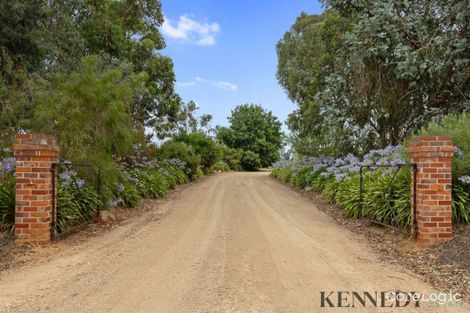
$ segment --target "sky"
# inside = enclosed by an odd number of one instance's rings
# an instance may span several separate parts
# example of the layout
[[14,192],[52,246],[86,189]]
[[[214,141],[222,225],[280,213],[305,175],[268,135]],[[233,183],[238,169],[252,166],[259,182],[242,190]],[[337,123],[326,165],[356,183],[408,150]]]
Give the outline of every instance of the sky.
[[237,105],[247,103],[259,104],[271,111],[284,123],[289,113],[295,110],[295,106],[288,98],[276,79],[277,56],[275,48],[276,44],[295,21],[302,11],[312,14],[321,13],[323,9],[317,0],[162,0],[163,10],[166,20],[161,29],[167,44],[162,53],[172,58],[176,75],[176,89],[185,102],[192,100],[199,105],[198,115],[205,114],[213,114],[213,125],[228,125],[227,117]]

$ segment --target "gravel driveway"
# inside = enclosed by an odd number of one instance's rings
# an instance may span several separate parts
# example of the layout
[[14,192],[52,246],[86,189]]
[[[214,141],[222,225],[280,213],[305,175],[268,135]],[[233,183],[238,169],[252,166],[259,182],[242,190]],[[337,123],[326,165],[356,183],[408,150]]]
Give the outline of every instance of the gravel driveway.
[[[321,308],[321,292],[354,291],[360,292],[403,291],[429,292],[434,290],[409,271],[380,262],[364,243],[347,230],[336,224],[331,217],[316,209],[313,202],[269,178],[267,172],[253,173],[231,173],[215,175],[187,187],[176,196],[128,223],[102,235],[90,239],[78,246],[71,246],[42,262],[0,273],[0,312],[160,312],[164,313],[233,312],[287,313],[292,312],[376,312],[377,308],[369,305],[344,308]],[[459,309],[429,309],[425,303],[421,303],[421,308],[412,308],[413,303],[406,308],[382,308],[379,312],[459,312]],[[333,293],[329,300],[337,307],[337,294]],[[347,298],[343,304],[352,302],[350,294],[343,294]]]

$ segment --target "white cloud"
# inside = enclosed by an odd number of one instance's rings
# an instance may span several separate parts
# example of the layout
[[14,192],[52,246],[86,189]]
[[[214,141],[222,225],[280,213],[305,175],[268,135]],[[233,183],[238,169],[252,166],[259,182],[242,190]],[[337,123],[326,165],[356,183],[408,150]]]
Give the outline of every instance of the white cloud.
[[220,30],[220,25],[217,23],[200,22],[193,19],[187,14],[181,16],[177,22],[166,18],[161,28],[164,35],[171,39],[189,42],[199,45],[204,46],[214,45],[216,43],[215,36]]
[[178,83],[177,85],[181,87],[188,87],[195,86],[199,84],[203,84],[212,86],[218,88],[218,89],[235,91],[238,90],[238,86],[235,84],[230,82],[224,81],[218,81],[208,80],[197,76],[191,81]]
[[178,86],[183,87],[187,87],[194,86],[197,84],[193,81],[188,81],[190,82],[185,82],[177,83]]
[[238,86],[232,83],[223,81],[220,81],[216,82],[217,87],[221,89],[232,90],[234,91],[238,89]]

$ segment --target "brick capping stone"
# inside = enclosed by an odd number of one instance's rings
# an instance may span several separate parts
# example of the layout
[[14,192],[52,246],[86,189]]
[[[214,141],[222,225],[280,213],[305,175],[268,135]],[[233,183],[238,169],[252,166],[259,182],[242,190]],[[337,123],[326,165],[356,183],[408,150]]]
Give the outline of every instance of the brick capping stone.
[[[408,152],[411,162],[417,164],[418,172],[417,171],[416,208],[416,225],[418,241],[429,245],[436,244],[451,239],[453,234],[452,223],[452,159],[454,152],[454,146],[450,137],[444,136],[421,136],[413,139],[408,148]],[[412,208],[414,200],[412,186]],[[412,183],[415,180],[412,174]]]
[[43,245],[49,243],[51,239],[52,211],[52,178],[51,167],[52,163],[58,162],[59,154],[59,148],[53,136],[41,134],[18,134],[15,138],[13,149],[16,160],[15,227],[15,242],[18,244],[28,244]]

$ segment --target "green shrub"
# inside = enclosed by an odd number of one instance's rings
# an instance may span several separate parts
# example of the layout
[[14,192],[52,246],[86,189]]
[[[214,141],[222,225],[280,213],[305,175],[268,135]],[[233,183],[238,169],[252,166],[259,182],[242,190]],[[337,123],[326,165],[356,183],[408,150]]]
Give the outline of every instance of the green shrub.
[[120,171],[113,159],[129,154],[136,140],[135,121],[131,113],[131,105],[134,101],[135,88],[144,82],[144,76],[124,74],[120,67],[103,67],[103,59],[96,55],[89,55],[82,58],[80,66],[75,66],[76,72],[64,71],[59,71],[50,76],[54,79],[38,80],[34,102],[33,118],[29,122],[34,132],[54,134],[61,149],[62,157],[77,163],[91,163],[102,169],[107,174],[102,176],[102,183],[113,184],[120,179]]
[[222,160],[229,166],[230,170],[237,171],[241,171],[242,169],[241,162],[243,155],[243,150],[241,149],[230,148],[226,146],[223,146],[222,151]]
[[77,190],[72,184],[64,184],[59,181],[57,193],[57,232],[62,233],[68,231],[72,226],[84,223],[90,220],[97,215],[99,210],[103,205],[98,194],[93,186],[86,184]]
[[342,182],[337,182],[335,178],[334,177],[330,178],[329,178],[325,184],[324,191],[323,189],[323,194],[330,204],[336,204],[337,202],[336,195],[338,191],[340,183]]
[[343,181],[339,184],[335,194],[335,199],[340,206],[343,212],[346,217],[354,218],[358,218],[360,214],[361,209],[360,200],[360,185],[359,176],[354,177]]
[[249,171],[256,171],[260,169],[261,167],[261,161],[258,154],[254,152],[248,150],[243,152],[243,156],[241,160],[241,165],[244,170]]
[[220,161],[213,166],[213,170],[219,172],[226,172],[230,171],[230,167],[228,165],[225,161]]
[[291,181],[292,183],[295,187],[303,189],[311,185],[315,176],[314,175],[312,166],[308,166],[297,170],[292,176]]
[[222,153],[219,147],[215,143],[214,139],[202,133],[196,132],[197,133],[183,134],[176,137],[175,141],[179,142],[183,142],[187,144],[192,147],[194,151],[200,158],[200,164],[204,172],[208,173],[212,169],[213,165],[217,163],[221,158]]
[[451,137],[455,146],[459,147],[459,150],[454,157],[453,164],[453,176],[456,180],[460,177],[466,175],[470,175],[470,113],[462,113],[460,114],[446,117],[439,122],[429,124],[427,128],[421,131],[420,135],[437,136],[441,135]]
[[169,171],[174,178],[175,180],[177,185],[184,184],[188,182],[188,177],[182,169],[176,166],[168,166],[166,169]]
[[463,223],[470,224],[470,193],[465,190],[462,186],[456,185],[453,189],[453,198],[452,217],[454,223]]
[[191,179],[193,181],[194,181],[202,177],[203,175],[204,177],[204,173],[199,167],[196,171],[196,172]]
[[194,179],[194,175],[198,174],[198,170],[200,166],[201,160],[200,156],[196,155],[192,147],[185,143],[181,142],[168,141],[163,144],[160,148],[160,158],[162,161],[170,159],[178,159],[184,162],[187,166],[186,173],[190,179]]
[[160,173],[155,169],[145,170],[141,169],[139,170],[135,170],[132,175],[138,180],[138,184],[137,188],[141,196],[145,198],[162,198],[168,192],[169,186],[168,182],[164,175]]
[[283,182],[290,182],[293,171],[291,167],[289,166],[285,166],[287,167],[273,168],[272,171],[272,175]]
[[363,205],[364,209],[363,215],[376,221],[386,224],[392,225],[401,228],[405,228],[409,226],[411,221],[411,199],[410,176],[409,170],[403,169],[396,175],[395,180],[393,174],[385,174],[381,171],[374,172],[368,175],[365,180],[364,187]]
[[168,170],[164,169],[163,168],[160,172],[165,178],[167,182],[168,187],[169,189],[173,189],[175,188],[177,184],[176,177],[173,176]]
[[127,207],[134,207],[138,205],[138,204],[141,200],[142,199],[140,194],[135,185],[134,185],[130,182],[125,182],[122,184],[123,188],[121,192],[119,192],[118,196]]
[[314,190],[320,192],[324,191],[329,180],[329,178],[327,177],[321,176],[321,173],[317,172],[316,172],[312,174],[312,181],[310,185],[313,189]]
[[9,231],[9,232],[13,230],[14,223],[15,217],[15,177],[11,174],[10,174],[0,178],[0,230]]

